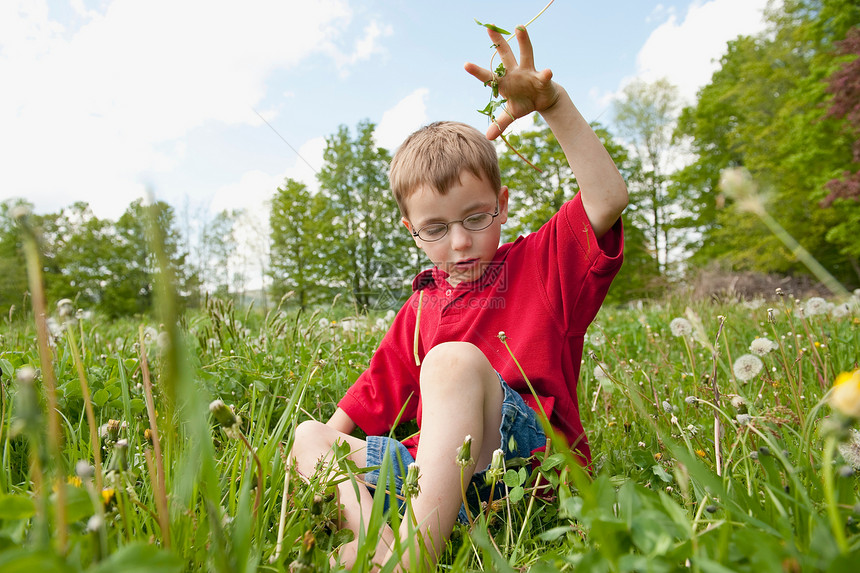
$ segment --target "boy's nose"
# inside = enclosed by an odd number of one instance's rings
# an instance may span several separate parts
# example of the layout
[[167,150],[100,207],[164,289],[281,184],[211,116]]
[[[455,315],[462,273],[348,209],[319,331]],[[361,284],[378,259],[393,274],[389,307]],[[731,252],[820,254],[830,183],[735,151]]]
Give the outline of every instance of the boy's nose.
[[471,233],[459,223],[448,226],[450,227],[448,233],[450,237],[451,247],[455,250],[461,250],[470,246],[472,241]]

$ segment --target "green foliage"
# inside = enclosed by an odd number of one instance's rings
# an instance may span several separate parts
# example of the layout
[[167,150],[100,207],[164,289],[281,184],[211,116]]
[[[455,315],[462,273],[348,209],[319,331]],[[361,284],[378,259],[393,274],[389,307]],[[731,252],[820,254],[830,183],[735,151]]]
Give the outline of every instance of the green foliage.
[[824,184],[852,164],[850,134],[843,129],[844,121],[827,116],[826,79],[840,63],[834,56],[834,42],[843,39],[847,30],[860,22],[860,12],[855,4],[838,0],[798,0],[785,3],[784,8],[770,13],[771,30],[757,37],[740,37],[731,44],[710,84],[701,89],[696,105],[683,111],[678,132],[692,138],[692,148],[698,160],[675,175],[671,191],[689,215],[684,224],[697,231],[689,246],[696,251],[691,260],[698,265],[718,258],[738,268],[781,273],[804,272],[794,258],[769,233],[719,193],[716,186],[721,169],[744,165],[769,191],[768,212],[833,274],[852,285],[858,283],[857,265],[853,250],[857,235],[846,233],[844,228],[857,219],[857,202],[823,210],[818,204],[825,196]]
[[[323,166],[318,175],[323,203],[320,207],[319,216],[324,225],[320,230],[319,255],[325,263],[324,287],[345,292],[359,307],[374,306],[389,308],[403,296],[400,291],[404,285],[404,260],[417,259],[416,249],[400,224],[396,206],[388,187],[387,170],[391,157],[388,151],[375,145],[373,134],[375,126],[369,122],[359,122],[353,138],[346,126],[341,126],[336,134],[328,137]],[[412,253],[413,257],[405,257],[405,253]]]
[[332,296],[330,289],[323,288],[328,278],[326,274],[326,259],[322,256],[335,233],[326,217],[327,201],[323,194],[311,195],[304,184],[288,179],[278,189],[271,203],[270,225],[271,231],[271,251],[270,272],[273,279],[272,290],[273,297],[278,300],[291,291],[301,310]]
[[642,227],[647,236],[649,248],[654,254],[659,274],[668,274],[670,259],[669,252],[673,237],[671,231],[674,227],[671,220],[674,210],[667,193],[667,179],[673,162],[677,156],[677,146],[671,135],[680,104],[677,88],[664,79],[649,84],[638,80],[629,84],[623,89],[622,98],[615,102],[615,122],[638,164],[638,177],[627,180],[630,197],[630,211],[635,213],[636,218],[647,225]]
[[[533,128],[508,137],[511,146],[530,162],[541,168],[542,174],[536,171],[508,146],[498,156],[503,184],[509,187],[509,221],[503,229],[503,240],[512,241],[518,236],[536,231],[559,210],[563,203],[573,198],[579,191],[578,183],[557,140],[539,116],[535,116]],[[654,251],[649,249],[645,230],[649,227],[638,206],[632,204],[623,216],[625,233],[624,264],[609,294],[609,300],[618,302],[654,295],[659,289],[659,271]],[[591,125],[630,186],[639,180],[639,163],[631,158],[627,150],[600,124]]]

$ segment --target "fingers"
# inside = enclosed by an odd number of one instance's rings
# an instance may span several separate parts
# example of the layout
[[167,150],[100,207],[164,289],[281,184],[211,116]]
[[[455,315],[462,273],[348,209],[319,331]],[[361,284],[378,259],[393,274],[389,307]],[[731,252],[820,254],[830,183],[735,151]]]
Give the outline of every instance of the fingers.
[[521,25],[516,27],[516,36],[518,44],[520,56],[520,66],[527,69],[534,69],[533,49],[526,27]]
[[486,135],[487,139],[492,140],[496,139],[500,135],[514,122],[515,118],[513,114],[508,110],[507,106],[503,106],[503,113],[498,114],[494,119],[487,131]]
[[464,66],[465,71],[480,81],[485,84],[492,81],[494,79],[494,75],[491,71],[481,67],[468,61]]
[[488,28],[488,34],[493,42],[502,62],[507,70],[511,70],[517,66],[517,62],[509,44],[501,34]]

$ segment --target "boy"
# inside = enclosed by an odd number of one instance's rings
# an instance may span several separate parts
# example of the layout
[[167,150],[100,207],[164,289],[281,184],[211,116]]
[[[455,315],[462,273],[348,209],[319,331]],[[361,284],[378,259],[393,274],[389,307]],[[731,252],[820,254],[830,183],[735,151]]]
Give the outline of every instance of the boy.
[[[390,183],[405,226],[436,267],[418,275],[413,283],[414,294],[400,311],[364,373],[354,383],[327,424],[309,421],[297,427],[293,452],[299,471],[309,476],[320,457],[330,455],[334,442],[348,442],[352,459],[361,468],[380,464],[386,451],[393,458],[394,472],[414,458],[420,466],[419,493],[411,504],[430,560],[437,560],[461,510],[461,467],[456,463],[457,449],[471,435],[471,460],[464,469],[465,481],[474,475],[478,487],[496,449],[503,449],[507,458],[526,457],[546,444],[537,412],[542,409],[586,465],[591,459],[578,411],[576,392],[584,336],[621,264],[622,240],[620,216],[627,203],[627,187],[602,144],[549,70],[535,70],[532,47],[525,27],[516,31],[520,55],[519,65],[503,36],[489,30],[507,73],[502,77],[469,62],[464,69],[485,84],[496,79],[506,108],[483,136],[471,127],[454,123],[434,123],[412,134],[396,152],[390,168]],[[495,149],[492,143],[513,120],[539,111],[562,147],[582,190],[537,232],[499,248],[500,230],[508,215],[508,189],[501,185]],[[372,495],[363,487],[358,496],[347,481],[338,487],[347,527],[357,532],[368,524]],[[401,421],[417,419],[421,434],[401,444],[385,437],[400,415]],[[385,528],[375,562],[385,563],[392,554],[393,532]],[[501,331],[541,400],[538,406],[500,337]],[[352,567],[356,540],[340,549],[341,564]],[[369,435],[365,442],[350,435],[358,425]],[[375,483],[378,471],[364,475],[367,483]],[[400,539],[407,540],[405,519]]]

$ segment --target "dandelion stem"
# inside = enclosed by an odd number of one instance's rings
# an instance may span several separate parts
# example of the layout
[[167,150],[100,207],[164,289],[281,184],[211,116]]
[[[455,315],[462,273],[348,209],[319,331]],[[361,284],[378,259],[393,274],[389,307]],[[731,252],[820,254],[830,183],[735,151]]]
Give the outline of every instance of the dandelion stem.
[[828,516],[833,533],[840,551],[844,555],[848,553],[849,548],[844,529],[840,519],[834,488],[833,455],[836,448],[836,440],[834,435],[830,435],[826,440],[824,449],[822,462],[824,493]]
[[151,457],[147,449],[147,459],[155,497],[159,522],[165,547],[170,548],[169,520],[164,467],[152,391],[152,386],[146,352],[144,332],[142,324],[139,329],[140,360],[147,411],[152,437],[153,451],[155,459],[149,464]]
[[714,415],[714,439],[715,461],[716,472],[718,476],[722,475],[721,465],[722,461],[721,456],[721,424],[718,413],[720,401],[720,393],[717,381],[717,373],[719,346],[719,340],[723,330],[725,322],[725,317],[719,316],[719,325],[717,334],[715,338],[714,349],[712,353],[713,362],[712,375],[712,385],[714,397],[715,410]]
[[262,465],[258,456],[254,449],[240,430],[238,434],[242,442],[243,442],[255,461],[257,477],[257,485],[253,510],[255,521],[261,499],[263,487]]
[[94,463],[94,478],[97,491],[101,491],[103,487],[102,463],[101,456],[101,450],[97,427],[91,398],[91,394],[84,369],[81,355],[78,351],[74,333],[71,327],[66,330],[69,345],[78,374],[89,429],[91,446]]

